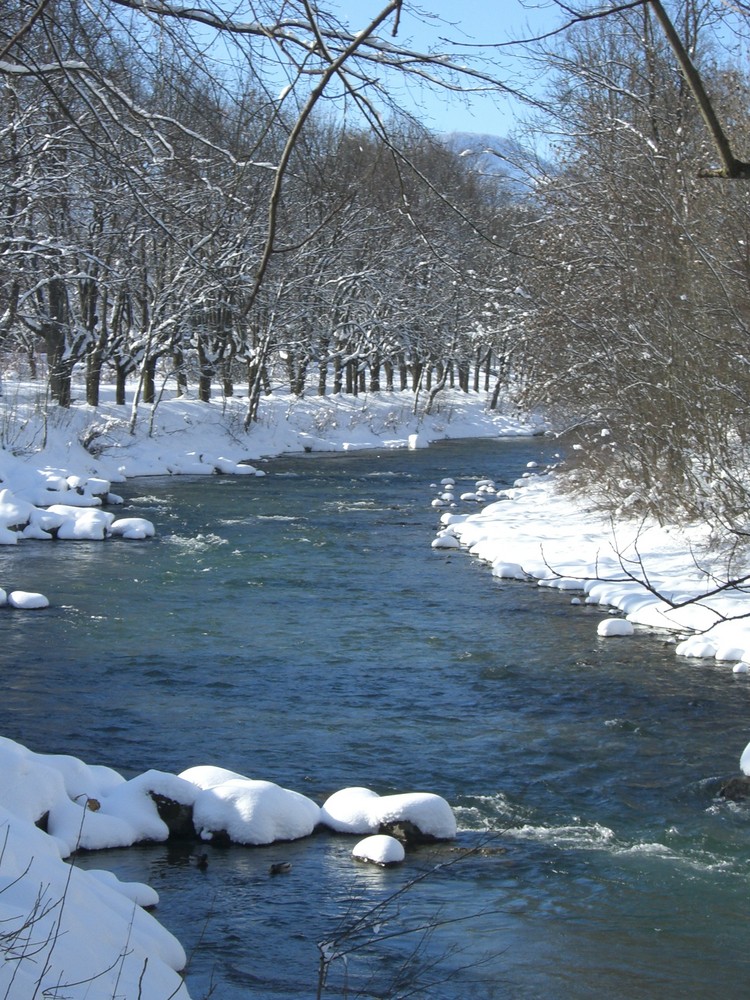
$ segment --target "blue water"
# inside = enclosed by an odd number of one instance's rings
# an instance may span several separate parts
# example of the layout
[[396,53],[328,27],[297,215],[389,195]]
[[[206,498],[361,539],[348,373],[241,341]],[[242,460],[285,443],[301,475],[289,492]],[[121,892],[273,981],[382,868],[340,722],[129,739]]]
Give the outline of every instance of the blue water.
[[[720,779],[732,775],[750,734],[749,682],[724,666],[680,659],[662,635],[603,641],[595,633],[603,610],[570,604],[570,595],[495,578],[466,553],[431,550],[437,520],[430,485],[451,474],[465,490],[480,476],[511,484],[530,460],[549,460],[543,439],[445,443],[423,451],[294,457],[267,462],[265,478],[169,478],[132,481],[122,488],[128,512],[154,520],[159,537],[145,543],[30,543],[0,551],[0,580],[6,588],[42,589],[53,602],[47,613],[0,615],[0,732],[38,751],[69,753],[132,775],[152,767],[176,773],[195,764],[215,764],[299,790],[320,802],[340,787],[365,784],[381,792],[428,790],[445,796],[457,812],[460,829],[457,843],[413,852],[400,869],[382,872],[353,864],[350,839],[323,834],[275,848],[209,848],[209,869],[197,872],[182,845],[157,845],[87,856],[78,862],[152,884],[162,895],[157,914],[193,954],[187,979],[194,1000],[257,997],[316,997],[320,943],[347,928],[414,877],[427,876],[363,924],[362,938],[348,939],[349,963],[333,962],[323,996],[524,997],[745,997],[750,991],[744,933],[750,913],[748,866],[749,812],[715,798]],[[291,873],[270,878],[269,863],[291,860]]]

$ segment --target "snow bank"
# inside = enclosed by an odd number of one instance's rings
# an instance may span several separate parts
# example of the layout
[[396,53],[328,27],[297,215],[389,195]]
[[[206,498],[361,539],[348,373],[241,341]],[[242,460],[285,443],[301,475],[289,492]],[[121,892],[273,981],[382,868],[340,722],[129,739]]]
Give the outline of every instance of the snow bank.
[[501,492],[480,511],[467,514],[457,510],[442,514],[435,547],[448,547],[447,539],[454,539],[473,556],[490,564],[495,577],[537,581],[543,587],[585,594],[585,604],[618,609],[626,618],[608,618],[598,623],[597,634],[604,637],[632,635],[635,626],[688,633],[676,647],[678,656],[750,662],[750,617],[750,593],[729,588],[717,593],[717,582],[726,579],[726,568],[718,556],[695,557],[705,549],[705,528],[695,527],[680,530],[647,522],[612,522],[556,489],[555,473],[545,475],[527,474],[510,489]]
[[[62,860],[86,839],[100,846],[109,846],[107,833],[111,820],[102,812],[100,802],[130,783],[106,767],[90,767],[70,756],[36,754],[10,740],[0,737],[0,911],[3,930],[0,995],[18,998],[62,991],[71,998],[100,995],[189,997],[176,971],[184,967],[186,957],[180,943],[140,907],[157,905],[159,896],[149,887],[138,883],[121,884],[113,874],[76,869]],[[140,822],[132,817],[123,825],[132,830]],[[49,833],[34,824],[46,823]]]
[[3,929],[3,961],[0,965],[0,995],[16,998],[49,995],[81,998],[93,996],[162,997],[171,996],[188,1000],[188,992],[177,973],[187,961],[180,943],[133,899],[142,899],[153,905],[156,894],[146,886],[121,883],[113,876],[73,868],[61,859],[54,839],[5,808],[0,806],[0,834],[3,846],[0,862],[0,919]]

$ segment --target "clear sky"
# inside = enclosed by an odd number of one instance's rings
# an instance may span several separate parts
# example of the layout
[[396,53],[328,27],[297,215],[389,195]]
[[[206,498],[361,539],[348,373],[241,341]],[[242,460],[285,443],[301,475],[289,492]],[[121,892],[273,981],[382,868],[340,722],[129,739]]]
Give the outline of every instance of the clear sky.
[[[418,5],[424,16],[417,18],[404,8],[396,42],[422,50],[438,47],[441,51],[452,52],[459,45],[472,46],[495,43],[507,43],[510,39],[527,38],[550,30],[561,22],[560,11],[551,0],[527,0],[526,5],[519,0],[424,0]],[[398,93],[399,100],[411,111],[415,111],[428,127],[439,132],[464,131],[505,135],[513,129],[517,116],[524,111],[517,103],[505,98],[472,95],[468,102],[465,97],[453,97],[438,89],[430,92],[421,87]],[[338,11],[342,20],[354,30],[364,28],[385,5],[377,0],[331,0],[330,8]],[[524,77],[531,71],[522,58],[513,58],[509,48],[496,50],[498,75],[512,86],[522,87]]]

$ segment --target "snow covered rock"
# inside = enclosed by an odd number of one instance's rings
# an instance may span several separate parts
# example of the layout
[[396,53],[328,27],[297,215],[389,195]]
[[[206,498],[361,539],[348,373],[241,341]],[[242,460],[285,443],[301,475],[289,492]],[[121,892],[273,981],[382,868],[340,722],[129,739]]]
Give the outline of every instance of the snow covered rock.
[[405,855],[404,848],[400,841],[393,837],[381,834],[377,834],[366,838],[358,843],[352,850],[352,856],[357,860],[378,865],[383,867],[392,866],[403,862]]
[[444,799],[434,793],[404,793],[381,797],[379,804],[379,831],[392,834],[405,843],[428,842],[436,840],[446,840],[455,838],[457,831],[456,819],[450,806]]
[[213,463],[217,473],[232,475],[258,475],[258,470],[253,465],[240,462],[220,456]]
[[407,842],[412,842],[453,839],[456,835],[457,827],[454,814],[448,803],[441,797],[432,793],[406,793],[382,796],[367,788],[353,787],[337,791],[326,801],[321,809],[321,822],[338,832],[363,834],[370,833],[387,833]]
[[17,609],[28,610],[43,609],[49,607],[49,600],[43,595],[38,593],[16,590],[7,595],[7,603],[12,607]]
[[320,806],[300,793],[283,788],[271,782],[240,777],[236,777],[198,792],[193,809],[193,823],[201,838],[205,840],[227,840],[233,843],[260,845],[294,840],[310,835],[320,821]]
[[492,564],[492,575],[501,579],[527,580],[528,576],[521,565],[518,563],[510,562],[500,559],[496,559]]
[[8,488],[0,490],[0,525],[6,528],[21,530],[28,522],[34,508],[32,504],[18,497]]
[[48,508],[50,513],[60,515],[61,519],[60,525],[57,529],[57,538],[63,540],[103,540],[115,518],[113,514],[88,507],[80,507],[68,504],[55,504]]
[[597,634],[601,637],[621,637],[633,635],[635,630],[633,624],[625,619],[617,618],[609,618],[600,622],[597,628]]
[[437,549],[456,549],[460,548],[460,542],[453,534],[449,533],[441,534],[432,541],[431,547]]
[[349,787],[336,792],[327,799],[321,809],[320,821],[336,832],[357,834],[376,833],[379,826],[376,804],[380,798],[376,792],[364,787]]
[[676,655],[681,656],[699,658],[715,658],[717,651],[717,645],[712,639],[699,635],[693,635],[677,644],[675,651]]
[[117,536],[130,540],[141,540],[155,536],[155,529],[153,523],[145,518],[135,517],[129,518],[120,518],[112,522],[109,527],[108,532],[110,535]]

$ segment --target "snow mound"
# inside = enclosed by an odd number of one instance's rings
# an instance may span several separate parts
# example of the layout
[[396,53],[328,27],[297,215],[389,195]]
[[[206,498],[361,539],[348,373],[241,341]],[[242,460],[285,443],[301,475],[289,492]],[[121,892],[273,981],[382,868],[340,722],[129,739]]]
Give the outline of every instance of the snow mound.
[[375,834],[361,841],[353,848],[352,855],[356,860],[376,864],[384,867],[401,863],[405,857],[404,847],[397,839],[388,835]]
[[352,787],[338,791],[328,798],[321,809],[320,821],[337,832],[359,834],[376,833],[384,826],[406,823],[413,824],[424,836],[442,840],[455,838],[457,830],[456,819],[450,806],[444,799],[433,793],[405,793],[382,796],[367,788]]
[[625,619],[617,618],[611,618],[602,621],[598,624],[597,633],[600,637],[623,637],[633,635],[635,630],[633,624]]
[[320,819],[320,806],[300,793],[283,788],[271,782],[240,777],[235,777],[199,791],[193,807],[193,824],[203,840],[211,840],[216,836],[228,838],[233,843],[260,845],[299,839],[312,833]]
[[460,541],[451,533],[447,532],[440,535],[433,540],[430,547],[437,549],[456,549],[460,548]]
[[155,536],[155,529],[153,523],[144,518],[136,517],[122,518],[113,521],[109,528],[109,533],[114,536],[119,536],[125,539],[134,540],[141,540]]
[[[7,595],[7,603],[13,608],[25,610],[43,609],[49,607],[49,600],[43,595],[38,593],[16,590]],[[1,598],[0,604],[5,603]]]

